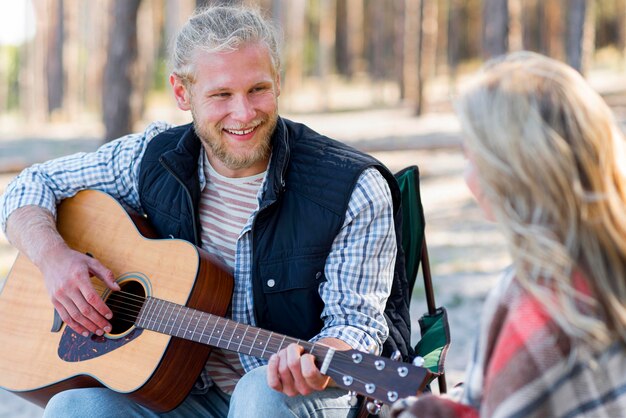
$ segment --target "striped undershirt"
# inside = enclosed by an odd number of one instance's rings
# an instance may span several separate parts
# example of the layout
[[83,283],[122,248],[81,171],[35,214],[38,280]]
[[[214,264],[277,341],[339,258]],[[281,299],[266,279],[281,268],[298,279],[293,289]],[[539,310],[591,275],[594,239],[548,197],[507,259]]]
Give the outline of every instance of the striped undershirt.
[[[221,260],[231,269],[230,274],[234,271],[237,241],[241,232],[249,217],[258,208],[257,194],[263,182],[266,172],[261,173],[253,176],[240,178],[228,178],[217,173],[209,163],[205,154],[204,163],[204,169],[207,183],[201,194],[199,210],[201,229],[202,247],[210,253],[216,256]],[[232,394],[234,388],[240,377],[245,373],[237,353],[222,349],[214,348],[205,366],[206,371],[216,385],[225,393]]]

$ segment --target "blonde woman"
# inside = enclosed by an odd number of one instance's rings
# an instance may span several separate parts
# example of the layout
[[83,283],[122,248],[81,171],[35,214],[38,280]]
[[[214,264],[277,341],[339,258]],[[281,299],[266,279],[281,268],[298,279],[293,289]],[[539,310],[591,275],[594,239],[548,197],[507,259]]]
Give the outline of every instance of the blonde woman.
[[463,387],[450,397],[425,396],[398,402],[394,408],[394,417],[626,417],[626,160],[624,139],[609,108],[576,71],[557,61],[534,53],[522,52],[511,54],[488,64],[459,99],[458,112],[462,124],[467,158],[466,181],[487,218],[496,221],[505,235],[514,262],[510,271],[491,293],[484,307],[479,338],[470,362]]

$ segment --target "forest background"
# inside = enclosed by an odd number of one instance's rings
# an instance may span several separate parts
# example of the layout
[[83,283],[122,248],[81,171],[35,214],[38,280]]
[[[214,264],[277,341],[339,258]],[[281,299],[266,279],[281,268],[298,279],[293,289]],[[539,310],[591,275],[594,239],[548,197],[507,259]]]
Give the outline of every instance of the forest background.
[[[519,49],[537,51],[564,61],[581,71],[613,108],[622,126],[626,128],[626,0],[260,0],[242,2],[258,6],[283,29],[281,114],[306,123],[322,133],[350,143],[375,155],[394,171],[412,163],[420,166],[431,263],[437,301],[448,308],[453,343],[446,364],[449,384],[459,382],[475,332],[483,299],[509,261],[503,239],[494,225],[485,222],[462,182],[463,161],[457,122],[451,112],[453,98],[466,79],[488,58]],[[30,164],[73,151],[90,151],[103,142],[143,128],[147,122],[158,119],[176,123],[187,123],[190,116],[177,110],[168,85],[168,51],[172,38],[196,7],[219,3],[239,3],[243,0],[219,1],[171,0],[1,0],[0,5],[0,194],[17,171]],[[40,418],[42,410],[0,389],[0,418]],[[0,234],[0,290],[16,253]],[[423,291],[417,286],[411,306],[415,321],[425,310]],[[414,343],[419,337],[419,327],[414,323]]]
[[[444,109],[463,75],[479,66],[484,59],[514,50],[524,49],[537,51],[567,62],[585,74],[598,66],[623,72],[626,60],[626,0],[249,0],[242,2],[260,6],[282,29],[284,37],[281,110],[288,113],[342,111],[371,107],[410,106],[416,115]],[[173,106],[167,83],[169,46],[176,32],[196,7],[217,3],[239,3],[243,0],[218,1],[180,0],[13,0],[0,6],[7,29],[20,16],[25,16],[22,42],[0,45],[0,124],[5,132],[20,126],[36,127],[51,122],[100,124],[102,138],[111,139],[142,127],[136,125],[156,106]]]

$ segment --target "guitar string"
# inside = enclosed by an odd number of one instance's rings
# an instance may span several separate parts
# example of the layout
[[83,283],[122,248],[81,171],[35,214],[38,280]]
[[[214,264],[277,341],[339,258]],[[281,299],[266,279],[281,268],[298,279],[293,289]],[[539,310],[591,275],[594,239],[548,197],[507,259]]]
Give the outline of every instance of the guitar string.
[[[115,293],[118,297],[112,300],[106,299],[116,309],[124,310],[125,312],[118,311],[117,319],[126,322],[136,324],[136,319],[147,298],[127,292],[120,291]],[[239,343],[239,336],[236,341],[232,342],[232,338],[236,336],[238,326],[245,326],[245,324],[234,323],[232,333],[225,337],[222,331],[219,336],[209,335],[195,330],[191,331],[191,340],[197,341],[198,335],[200,342],[211,345],[210,342],[217,339],[217,344],[223,339],[230,338],[230,342],[226,344],[228,349],[234,344],[238,348],[234,351],[243,352],[248,349],[248,355],[253,355],[252,352],[262,350],[253,343],[246,342],[246,332]],[[371,382],[363,379],[357,376],[352,376],[354,371],[354,363],[349,355],[337,351],[334,356],[333,360],[329,366],[328,370],[344,376],[351,375],[354,382],[364,385]],[[178,330],[181,331],[181,324],[176,322],[170,323],[171,318],[175,310],[182,311],[190,308],[174,305],[174,310],[170,313],[170,317],[166,323],[160,322],[156,319],[147,319],[147,323],[161,324],[163,329],[170,328],[172,332],[178,324]],[[269,339],[263,348],[262,352],[274,353],[283,348],[283,343],[279,344],[275,350]],[[220,317],[204,312],[200,312],[200,318],[196,318],[196,328],[198,327],[199,321],[203,319],[202,314],[216,317],[218,322]],[[260,333],[270,333],[265,338],[271,337],[271,332],[258,328],[256,339]],[[140,304],[126,303],[124,302],[112,304],[112,302],[116,302],[120,299],[123,299]],[[289,337],[287,337],[289,343],[300,341]],[[398,365],[413,366],[409,363],[406,363],[398,362]],[[413,393],[410,391],[401,396],[406,396]],[[315,344],[311,344],[311,350],[315,349]],[[202,341],[205,337],[209,337],[206,342]],[[401,389],[398,393],[407,391]],[[139,309],[134,311],[133,307]],[[392,361],[389,358],[385,361]],[[300,342],[301,345],[306,342]],[[319,361],[319,355],[317,357]]]
[[[355,376],[355,364],[350,356],[336,351],[326,374],[332,377],[333,374],[339,375],[341,380],[344,376],[350,376],[353,380],[350,385],[343,384],[347,389],[351,389],[361,393],[366,394],[366,385],[372,383],[373,379],[368,380],[359,376],[357,372]],[[396,391],[399,397],[403,397],[416,394],[421,384],[408,385],[411,381],[411,376],[408,375],[404,378],[402,386],[396,384]],[[262,350],[251,343],[244,342],[241,344],[233,343],[238,346],[236,351],[255,356],[252,352]],[[194,331],[192,336],[200,335],[200,342],[205,344],[212,345],[211,342],[219,342],[219,337],[209,335]],[[272,354],[283,348],[283,345],[275,344],[268,344],[264,351]],[[378,384],[374,393],[379,393],[378,397],[387,396],[387,389],[381,390]],[[316,355],[318,362],[322,361],[324,355]],[[394,378],[398,376],[394,371],[386,373],[392,374]],[[414,386],[414,391],[406,386]],[[175,325],[167,325],[166,327],[175,327]],[[126,322],[135,323],[131,319]],[[372,394],[367,395],[372,397]],[[405,365],[411,365],[407,363]]]

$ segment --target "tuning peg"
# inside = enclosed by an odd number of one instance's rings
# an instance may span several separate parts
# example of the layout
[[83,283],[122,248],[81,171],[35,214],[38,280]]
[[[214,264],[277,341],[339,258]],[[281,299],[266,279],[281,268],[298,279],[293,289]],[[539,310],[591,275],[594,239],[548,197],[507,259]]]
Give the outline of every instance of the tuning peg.
[[377,400],[373,400],[375,401],[369,402],[367,403],[366,408],[369,413],[369,414],[377,416],[380,412],[382,407],[382,402]]
[[391,354],[390,358],[394,361],[399,361],[402,359],[402,355],[400,351],[401,350],[396,350]]
[[423,357],[419,356],[417,356],[413,359],[412,363],[414,366],[421,367],[423,366],[425,361]]
[[351,406],[353,407],[357,405],[358,401],[357,394],[355,391],[348,391],[349,401],[348,401],[350,405]]

